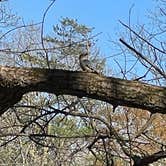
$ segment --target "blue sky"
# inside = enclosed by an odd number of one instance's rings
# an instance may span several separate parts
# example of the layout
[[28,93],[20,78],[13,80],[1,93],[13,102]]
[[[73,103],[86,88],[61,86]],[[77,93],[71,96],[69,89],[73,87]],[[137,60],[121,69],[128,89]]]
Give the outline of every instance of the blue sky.
[[[116,0],[118,1],[112,0],[57,0],[54,5],[49,12],[47,16],[47,21],[45,26],[50,32],[53,24],[58,23],[58,20],[62,17],[69,17],[78,19],[79,22],[88,26],[95,27],[96,32],[103,32],[103,34],[114,34],[118,26],[118,19],[127,22],[128,20],[129,10],[134,3],[132,15],[132,23],[142,22],[146,22],[146,16],[149,10],[153,8],[154,0]],[[26,23],[33,21],[37,22],[41,21],[43,13],[51,1],[47,0],[9,0],[9,5],[12,10],[22,17]]]
[[[79,23],[95,28],[95,33],[103,32],[99,37],[99,41],[98,45],[100,48],[102,54],[106,57],[110,55],[112,51],[111,44],[109,41],[110,39],[113,40],[118,41],[119,36],[116,34],[121,31],[121,29],[118,20],[128,23],[129,15],[129,10],[134,3],[134,7],[132,11],[131,22],[134,25],[143,23],[147,24],[147,16],[149,11],[154,9],[155,4],[154,0],[57,0],[53,6],[52,6],[47,15],[45,25],[45,29],[48,33],[52,31],[52,26],[57,23],[63,17],[67,17],[77,19]],[[24,19],[25,23],[34,22],[40,22],[42,18],[44,12],[50,2],[49,0],[9,0],[8,3],[10,8],[16,13]]]

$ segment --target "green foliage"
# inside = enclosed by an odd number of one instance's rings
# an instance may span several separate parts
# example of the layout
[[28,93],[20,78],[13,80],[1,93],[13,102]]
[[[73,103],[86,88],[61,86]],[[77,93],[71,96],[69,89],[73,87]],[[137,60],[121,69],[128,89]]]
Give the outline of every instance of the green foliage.
[[74,136],[73,137],[88,135],[92,134],[92,130],[93,131],[91,127],[90,126],[86,126],[84,123],[80,122],[81,124],[78,125],[78,122],[82,120],[79,118],[67,118],[60,116],[61,117],[57,117],[52,124],[51,123],[50,130],[51,134],[54,134],[60,136],[66,136],[70,137]]
[[[105,61],[101,60],[99,57],[99,52],[95,45],[96,41],[92,36],[93,28],[85,27],[87,26],[78,23],[77,20],[66,18],[62,18],[64,19],[60,20],[60,24],[55,25],[53,28],[54,32],[54,36],[48,36],[45,38],[45,42],[50,46],[55,49],[53,54],[50,52],[49,56],[51,60],[49,65],[53,68],[56,68],[78,70],[79,68],[78,56],[86,49],[87,49],[87,42],[91,43],[91,45],[89,49],[90,54],[89,58],[93,61],[94,67],[100,71],[102,71],[104,67],[105,63]],[[53,65],[52,60],[55,62]]]
[[53,27],[54,32],[55,36],[54,39],[52,36],[47,37],[45,40],[54,44],[55,47],[61,56],[74,55],[75,55],[79,54],[86,45],[86,43],[89,39],[92,29],[90,28],[88,28],[84,25],[82,25],[78,24],[76,20],[71,19],[67,18],[63,18],[60,22],[60,25],[57,25]]

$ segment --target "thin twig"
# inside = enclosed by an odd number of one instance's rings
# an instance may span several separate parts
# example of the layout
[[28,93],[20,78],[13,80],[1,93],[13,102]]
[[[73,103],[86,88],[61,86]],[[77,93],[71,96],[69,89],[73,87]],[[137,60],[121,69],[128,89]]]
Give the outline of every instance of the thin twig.
[[5,36],[13,31],[17,30],[18,29],[24,28],[32,26],[35,26],[41,24],[41,22],[33,24],[19,26],[9,30],[1,36],[0,35],[0,40],[5,37]]

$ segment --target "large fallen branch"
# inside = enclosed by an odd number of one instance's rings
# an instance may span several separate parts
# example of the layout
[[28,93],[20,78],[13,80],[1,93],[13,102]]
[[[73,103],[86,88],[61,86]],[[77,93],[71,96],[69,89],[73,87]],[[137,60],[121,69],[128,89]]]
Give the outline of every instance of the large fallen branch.
[[34,91],[53,93],[57,95],[66,94],[81,97],[88,97],[99,100],[105,101],[114,105],[118,105],[131,107],[144,109],[148,110],[152,113],[166,113],[166,88],[150,85],[136,81],[131,81],[115,78],[110,77],[106,77],[92,73],[89,73],[77,71],[69,71],[53,69],[51,71],[50,69],[28,68],[2,67],[1,65],[0,70],[0,115],[4,113],[8,109],[21,100],[23,94]]

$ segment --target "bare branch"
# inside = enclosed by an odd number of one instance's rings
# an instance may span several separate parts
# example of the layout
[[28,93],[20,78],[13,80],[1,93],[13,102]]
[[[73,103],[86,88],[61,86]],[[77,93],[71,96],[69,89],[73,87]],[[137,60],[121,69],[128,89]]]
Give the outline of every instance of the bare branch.
[[128,29],[141,39],[143,41],[155,49],[164,54],[166,54],[166,52],[158,48],[146,40],[133,30],[127,25],[120,21],[119,21],[122,25]]
[[143,55],[134,48],[128,44],[122,39],[120,39],[121,44],[122,43],[128,48],[132,51],[138,56],[146,62],[152,67],[161,75],[166,79],[166,75],[162,70],[161,72],[160,67],[159,69],[156,65]]

